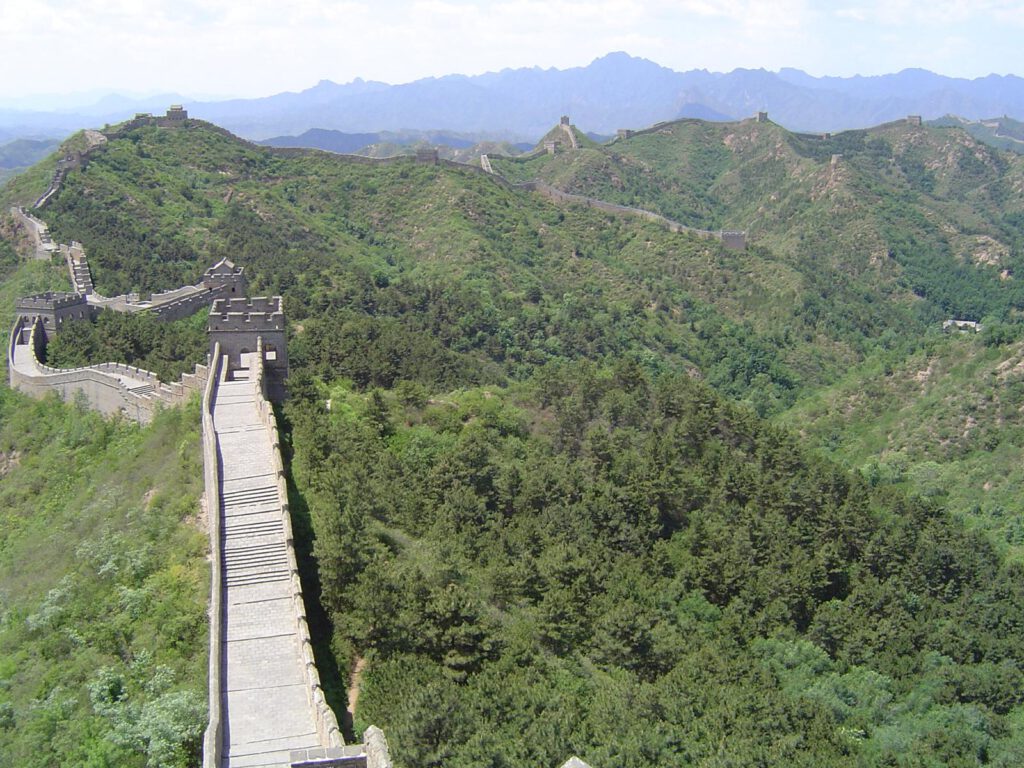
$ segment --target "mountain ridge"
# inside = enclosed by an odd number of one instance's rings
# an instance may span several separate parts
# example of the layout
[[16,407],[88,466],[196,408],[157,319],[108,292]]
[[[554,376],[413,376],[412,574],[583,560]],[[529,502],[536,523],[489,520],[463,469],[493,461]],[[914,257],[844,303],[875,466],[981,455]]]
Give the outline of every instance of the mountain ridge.
[[[470,133],[493,132],[500,139],[533,141],[545,132],[553,116],[568,113],[585,131],[607,134],[692,114],[740,118],[765,109],[790,130],[829,131],[867,127],[913,113],[934,119],[951,112],[973,120],[1000,113],[1024,119],[1024,79],[1013,75],[994,75],[972,79],[949,77],[914,68],[880,76],[816,77],[789,67],[775,73],[761,69],[736,69],[724,74],[701,69],[678,72],[649,60],[618,51],[598,58],[587,65],[568,68],[511,68],[475,75],[449,74],[395,85],[358,78],[342,85],[324,78],[310,88],[250,99],[185,101],[191,113],[255,140],[317,128],[359,133],[410,130]],[[29,112],[0,108],[0,135],[22,136],[71,130],[103,120],[114,123],[130,117],[133,111],[153,109],[152,99],[134,100],[108,96],[97,105],[72,112]],[[120,110],[102,110],[102,103],[121,104]]]

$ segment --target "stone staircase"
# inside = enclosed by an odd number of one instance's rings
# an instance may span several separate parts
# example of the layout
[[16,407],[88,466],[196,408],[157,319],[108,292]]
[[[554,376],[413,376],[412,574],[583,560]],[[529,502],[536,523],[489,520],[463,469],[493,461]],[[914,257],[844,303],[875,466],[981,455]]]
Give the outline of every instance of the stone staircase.
[[224,768],[245,768],[291,766],[297,757],[303,764],[323,766],[357,764],[350,755],[327,755],[317,733],[296,627],[297,615],[277,481],[269,435],[259,416],[254,383],[244,378],[220,382],[216,390],[213,413],[221,470],[222,561],[224,618],[222,703],[224,714]]
[[137,385],[127,385],[128,392],[138,395],[150,395],[154,393],[156,389],[155,385],[151,383],[144,383]]

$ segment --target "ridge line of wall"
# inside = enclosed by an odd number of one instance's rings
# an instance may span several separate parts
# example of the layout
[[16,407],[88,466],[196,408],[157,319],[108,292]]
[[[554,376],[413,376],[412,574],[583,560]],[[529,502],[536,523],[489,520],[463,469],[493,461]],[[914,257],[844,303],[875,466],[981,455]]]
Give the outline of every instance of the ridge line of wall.
[[296,629],[303,659],[308,699],[314,714],[317,731],[322,745],[326,747],[339,747],[344,745],[344,740],[335,714],[326,701],[316,665],[306,614],[294,543],[287,489],[286,475],[280,450],[280,437],[273,408],[266,396],[266,381],[264,373],[263,341],[261,335],[257,340],[257,350],[249,373],[255,390],[257,410],[262,424],[268,430],[271,444],[271,454],[281,508],[288,564],[291,577],[292,597],[296,618]]
[[223,730],[221,704],[221,653],[223,618],[221,532],[220,527],[220,476],[216,434],[214,428],[212,413],[213,394],[221,367],[220,346],[219,341],[214,347],[203,392],[202,411],[202,432],[205,490],[211,547],[211,580],[209,613],[210,623],[208,669],[208,700],[209,716],[208,725],[204,735],[203,768],[220,768],[223,748]]
[[703,237],[725,241],[725,232],[720,230],[716,231],[699,229],[679,223],[652,211],[613,203],[594,198],[563,191],[539,181],[530,181],[517,185],[519,188],[536,192],[553,200],[571,203],[577,203],[609,213],[637,216],[662,225],[672,232],[677,233],[687,233]]

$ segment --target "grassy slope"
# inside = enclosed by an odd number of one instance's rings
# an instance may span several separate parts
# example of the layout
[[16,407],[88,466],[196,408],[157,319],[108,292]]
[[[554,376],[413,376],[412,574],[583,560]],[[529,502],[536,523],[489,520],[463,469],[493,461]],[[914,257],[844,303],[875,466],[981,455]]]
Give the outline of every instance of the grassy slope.
[[0,720],[0,762],[6,765],[33,766],[72,765],[125,766],[194,764],[205,724],[207,538],[196,526],[202,473],[195,407],[171,412],[146,429],[110,421],[53,400],[35,402],[4,387],[0,391],[0,585]]

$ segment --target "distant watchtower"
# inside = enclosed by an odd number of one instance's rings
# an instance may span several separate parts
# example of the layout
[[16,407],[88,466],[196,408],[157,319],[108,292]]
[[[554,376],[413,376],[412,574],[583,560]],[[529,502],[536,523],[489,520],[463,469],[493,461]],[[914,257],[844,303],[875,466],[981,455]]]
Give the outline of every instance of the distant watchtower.
[[212,290],[219,290],[225,294],[236,294],[243,297],[247,290],[247,281],[244,275],[244,268],[237,266],[232,262],[226,259],[222,259],[206,270],[202,280],[202,286]]
[[176,122],[182,122],[187,120],[188,116],[187,112],[182,105],[171,105],[169,109],[166,112],[165,120]]
[[222,356],[227,358],[227,374],[234,379],[247,377],[252,362],[251,356],[257,352],[258,340],[262,338],[262,344],[266,385],[266,395],[271,401],[280,402],[285,398],[285,384],[288,374],[288,361],[282,296],[250,298],[228,298],[215,300],[211,307],[208,323],[208,333],[211,355],[216,343],[220,343]]
[[437,165],[439,161],[438,149],[429,148],[416,150],[415,158],[417,163],[433,165]]

